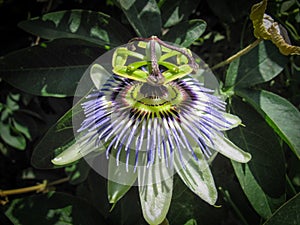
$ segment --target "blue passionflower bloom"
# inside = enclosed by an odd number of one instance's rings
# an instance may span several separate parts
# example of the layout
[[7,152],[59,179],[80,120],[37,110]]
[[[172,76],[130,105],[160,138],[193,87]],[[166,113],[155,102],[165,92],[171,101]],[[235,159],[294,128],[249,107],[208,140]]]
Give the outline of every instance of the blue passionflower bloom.
[[[213,205],[217,199],[217,192],[209,166],[209,162],[216,151],[217,152],[238,162],[245,163],[252,157],[230,141],[223,132],[229,130],[241,124],[241,120],[236,116],[226,112],[226,102],[211,89],[204,87],[203,83],[191,74],[186,74],[181,77],[167,82],[157,81],[172,69],[155,58],[157,69],[153,70],[153,62],[150,66],[144,65],[136,68],[140,74],[145,73],[153,77],[154,82],[144,82],[140,80],[113,74],[102,86],[95,89],[88,95],[82,104],[84,119],[78,131],[79,135],[78,142],[52,160],[54,164],[63,165],[74,161],[93,152],[105,154],[107,158],[113,158],[115,163],[115,171],[122,163],[123,167],[122,174],[130,180],[138,180],[141,203],[144,216],[149,224],[159,224],[165,219],[171,200],[173,185],[173,173],[177,173],[188,187],[203,200]],[[103,68],[98,64],[94,64],[91,70],[92,76],[99,73]],[[153,75],[153,71],[158,71],[159,75]],[[112,196],[111,202],[115,202]]]

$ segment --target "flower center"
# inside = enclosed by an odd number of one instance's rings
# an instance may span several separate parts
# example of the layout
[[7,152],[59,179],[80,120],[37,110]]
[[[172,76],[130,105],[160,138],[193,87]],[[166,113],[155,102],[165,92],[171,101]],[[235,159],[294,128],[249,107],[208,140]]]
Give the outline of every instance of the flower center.
[[167,113],[177,108],[184,101],[189,97],[185,91],[180,86],[173,82],[171,82],[165,85],[153,85],[146,83],[133,82],[132,85],[130,85],[118,94],[122,97],[117,100],[119,104],[130,108],[134,111],[139,111],[144,114],[150,114],[155,117],[160,118],[162,113]]

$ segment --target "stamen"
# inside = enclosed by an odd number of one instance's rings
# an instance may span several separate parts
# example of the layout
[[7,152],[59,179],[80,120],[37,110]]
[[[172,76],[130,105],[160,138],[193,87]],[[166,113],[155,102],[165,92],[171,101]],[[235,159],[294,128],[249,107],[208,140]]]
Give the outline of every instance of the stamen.
[[[226,103],[217,96],[213,95],[214,91],[205,87],[193,78],[189,77],[172,81],[163,85],[144,83],[114,76],[110,78],[101,90],[96,90],[90,94],[82,105],[86,118],[82,123],[78,131],[87,133],[97,131],[85,143],[95,141],[95,147],[100,145],[100,142],[109,143],[106,150],[107,159],[111,153],[116,154],[116,164],[119,165],[121,155],[123,151],[125,155],[126,171],[129,169],[130,158],[130,154],[135,154],[134,163],[134,173],[141,162],[138,157],[146,158],[146,167],[152,166],[155,162],[155,158],[163,159],[166,167],[172,168],[174,154],[177,154],[182,167],[185,168],[185,152],[187,148],[194,160],[199,160],[193,146],[194,144],[199,147],[206,159],[210,158],[212,153],[209,147],[214,147],[212,137],[216,134],[221,134],[223,130],[233,125],[224,115]],[[157,74],[160,69],[152,52],[151,54],[153,61],[151,65],[153,74]],[[139,154],[143,150],[145,154]],[[146,70],[148,68],[140,68]]]
[[118,137],[118,135],[116,135],[111,141],[109,145],[106,150],[106,157],[108,160],[109,156],[109,155],[111,151],[113,145]]

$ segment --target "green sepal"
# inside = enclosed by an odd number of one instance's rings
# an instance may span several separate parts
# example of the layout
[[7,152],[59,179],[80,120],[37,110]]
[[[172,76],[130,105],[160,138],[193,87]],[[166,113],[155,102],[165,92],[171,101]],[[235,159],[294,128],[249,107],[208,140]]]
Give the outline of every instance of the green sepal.
[[[119,163],[117,165],[116,161],[115,154],[111,154],[109,159],[108,168],[108,184],[107,188],[108,198],[110,203],[115,204],[127,193],[136,180],[138,175],[136,171],[134,171],[132,166],[131,165],[128,169],[126,166],[126,152],[122,152],[120,158],[121,158]],[[134,154],[130,154],[129,156],[130,160],[128,161],[133,162]]]

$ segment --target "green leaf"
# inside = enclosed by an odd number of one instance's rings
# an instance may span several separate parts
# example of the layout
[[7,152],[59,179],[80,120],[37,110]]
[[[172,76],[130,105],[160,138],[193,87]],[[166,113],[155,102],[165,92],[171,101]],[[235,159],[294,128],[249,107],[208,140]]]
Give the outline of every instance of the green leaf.
[[45,135],[37,145],[34,150],[32,156],[31,161],[32,165],[38,168],[53,168],[56,166],[50,161],[62,152],[66,149],[71,146],[75,143],[74,132],[73,134],[72,113],[74,111],[80,112],[81,108],[80,104],[77,104],[63,115],[47,132]]
[[96,172],[96,171],[92,169],[89,174],[88,178],[82,183],[79,185],[76,191],[77,196],[81,196],[80,197],[85,199],[91,204],[107,218],[109,215],[110,205],[107,198],[107,190],[106,183],[107,185],[107,180]]
[[[214,207],[204,201],[200,200],[182,181],[182,180],[179,176],[175,175],[174,178],[174,183],[172,199],[172,203],[169,211],[167,216],[170,225],[177,224],[184,224],[192,218],[200,224],[215,225],[220,225],[220,221],[224,221],[224,218],[227,218],[228,215],[226,203],[222,202],[222,198],[219,197],[217,205],[222,205],[222,207]],[[221,173],[226,169],[223,167],[218,168]],[[218,163],[212,166],[215,167],[220,165]],[[218,183],[219,186],[222,183]],[[224,224],[228,224],[225,221]]]
[[184,225],[197,225],[197,221],[195,219],[191,219],[187,221]]
[[[33,152],[31,161],[34,166],[38,168],[54,168],[58,166],[64,166],[70,164],[87,155],[92,152],[96,154],[100,154],[106,149],[101,146],[95,145],[95,141],[96,137],[93,132],[97,132],[95,131],[91,132],[84,136],[77,133],[81,123],[84,119],[84,114],[81,105],[81,103],[85,100],[85,96],[81,96],[83,97],[77,101],[70,110],[69,110],[50,128],[42,139],[35,148]],[[85,77],[90,79],[84,81],[87,87],[92,87],[92,81],[88,75],[87,77]],[[89,140],[90,137],[94,137],[88,142],[83,144],[83,141]],[[89,94],[90,90],[85,92],[85,95]],[[75,139],[75,134],[77,138]]]
[[26,140],[24,136],[20,133],[15,132],[14,133],[12,128],[9,124],[5,124],[1,122],[0,123],[0,136],[3,140],[5,142],[9,145],[15,148],[20,150],[24,150],[26,147]]
[[160,11],[155,0],[117,0],[121,8],[138,36],[147,38],[154,35],[159,36],[161,32],[161,20]]
[[[137,190],[137,187],[133,187],[127,192],[125,196],[120,199],[113,209],[107,198],[107,179],[99,174],[93,170],[91,170],[87,180],[83,183],[78,186],[77,191],[77,195],[88,200],[92,204],[102,213],[110,224],[119,225],[134,225],[132,224],[146,225],[146,223],[142,216],[141,207]],[[104,163],[105,169],[108,164],[106,158],[105,159]]]
[[166,35],[163,36],[163,39],[166,41],[172,42],[179,45],[183,47],[188,47],[203,34],[207,26],[205,21],[198,19],[182,22],[173,27],[168,31]]
[[20,95],[19,94],[15,94],[15,95],[10,93],[7,97],[6,100],[6,104],[8,108],[12,111],[15,111],[19,109],[20,108],[18,102],[20,98]]
[[27,139],[31,139],[31,137],[28,127],[25,126],[18,122],[13,118],[12,120],[14,128],[20,133],[22,133]]
[[65,171],[69,178],[69,182],[74,185],[78,184],[82,182],[87,179],[88,176],[91,168],[90,167],[87,162],[83,159],[81,159],[76,163],[72,165],[65,168]]
[[1,114],[0,119],[1,121],[5,121],[20,108],[19,103],[18,103],[20,95],[14,95],[10,93],[9,94],[6,98],[6,104],[1,104]]
[[[109,201],[111,204],[115,204],[129,191],[131,187],[130,185],[126,185],[112,181],[113,180],[108,180],[108,190],[107,192]],[[136,179],[136,175],[133,180],[133,184]]]
[[272,79],[278,75],[284,68],[284,67],[288,62],[288,58],[279,53],[278,49],[271,43],[267,41],[260,42],[260,44],[245,55],[232,62],[229,67],[227,71],[225,85],[227,87],[241,88],[242,87],[249,87],[261,83],[266,82]]
[[232,161],[233,167],[243,190],[254,209],[264,218],[269,218],[272,214],[285,200],[285,162],[284,157],[278,138],[265,121],[251,107],[237,99],[234,99],[231,106],[232,112],[240,117],[245,125],[245,127],[240,127],[227,132],[230,139],[243,149],[252,154],[252,158],[248,164],[242,164]]
[[296,0],[288,0],[283,2],[282,3],[280,9],[280,13],[283,13],[287,11],[295,4],[296,4]]
[[298,109],[285,99],[277,95],[270,92],[265,91],[261,91],[247,90],[244,89],[237,92],[237,94],[244,98],[259,112],[260,112],[265,119],[268,123],[274,130],[289,146],[300,160],[300,113]]
[[87,225],[106,224],[105,220],[101,214],[92,206],[87,202],[79,198],[64,194],[60,193],[51,192],[41,195],[36,195],[12,200],[9,205],[5,211],[5,213],[10,220],[16,225],[30,225],[34,224],[53,225],[63,225],[76,224]]
[[189,0],[165,0],[160,7],[161,12],[162,22],[164,27],[170,27],[175,25],[179,23],[180,22],[187,20],[192,13],[197,7],[200,2],[200,0],[191,1]]
[[131,36],[129,32],[123,25],[108,15],[98,12],[83,10],[69,10],[67,11],[61,11],[49,13],[39,17],[33,18],[29,20],[20,22],[19,26],[26,31],[40,37],[50,40],[61,38],[75,38],[80,39],[94,43],[100,46],[106,46],[106,45],[115,47],[121,44],[127,43]]
[[8,107],[2,107],[4,108],[1,113],[0,120],[2,121],[6,121],[12,113],[12,110]]
[[211,1],[207,1],[207,3],[213,14],[214,14],[219,17],[222,22],[229,24],[234,23],[238,21],[242,21],[245,16],[248,16],[251,9],[252,4],[253,4],[258,1],[240,1],[222,0],[223,1],[215,0],[209,0]]
[[[3,225],[14,225],[9,218],[5,215],[3,211],[1,211],[0,214],[0,220]],[[1,0],[0,1],[0,6],[1,4]]]
[[299,193],[296,195],[280,207],[272,216],[272,217],[267,220],[264,224],[265,225],[293,225],[300,224],[300,193]]
[[89,43],[84,41],[73,39],[62,39],[46,43],[40,46],[36,46],[20,50],[0,58],[0,77],[12,85],[26,92],[36,95],[58,97],[73,96],[79,81],[90,64],[105,51]]
[[[129,165],[127,170],[126,165],[126,152],[122,151],[120,155],[120,159],[119,166],[116,162],[116,159],[114,155],[110,155],[109,161],[108,166],[109,164],[108,171],[108,188],[107,186],[108,192],[107,190],[109,202],[114,204],[118,202],[128,191],[135,182],[137,178],[137,171],[134,171],[133,167]],[[134,163],[135,158],[135,154],[131,153],[130,156],[131,160],[130,161]]]

